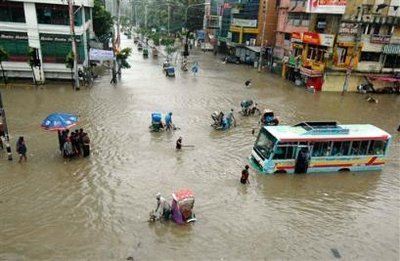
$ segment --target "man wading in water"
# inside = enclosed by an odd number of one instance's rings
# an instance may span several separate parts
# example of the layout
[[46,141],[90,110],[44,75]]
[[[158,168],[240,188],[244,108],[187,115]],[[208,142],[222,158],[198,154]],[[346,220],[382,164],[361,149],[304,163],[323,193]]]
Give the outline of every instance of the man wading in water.
[[249,179],[249,171],[248,173],[249,166],[247,165],[246,164],[245,169],[242,170],[242,173],[240,181],[242,184],[246,184],[246,183],[250,184]]

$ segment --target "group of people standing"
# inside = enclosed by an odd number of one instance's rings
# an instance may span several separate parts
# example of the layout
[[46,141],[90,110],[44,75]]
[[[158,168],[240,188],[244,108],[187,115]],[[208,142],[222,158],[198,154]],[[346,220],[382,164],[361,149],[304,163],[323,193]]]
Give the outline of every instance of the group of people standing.
[[58,131],[59,148],[64,158],[77,158],[82,156],[86,157],[90,155],[90,140],[88,134],[81,129],[69,132],[71,131],[69,129]]

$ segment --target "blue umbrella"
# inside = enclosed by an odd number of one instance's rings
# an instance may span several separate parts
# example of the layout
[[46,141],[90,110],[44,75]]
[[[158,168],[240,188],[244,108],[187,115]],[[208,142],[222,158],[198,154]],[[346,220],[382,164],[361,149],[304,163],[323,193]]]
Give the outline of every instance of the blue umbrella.
[[64,130],[72,127],[76,125],[79,119],[77,115],[70,113],[65,113],[59,112],[61,113],[53,113],[46,117],[42,122],[41,126],[43,129],[52,131],[55,130]]

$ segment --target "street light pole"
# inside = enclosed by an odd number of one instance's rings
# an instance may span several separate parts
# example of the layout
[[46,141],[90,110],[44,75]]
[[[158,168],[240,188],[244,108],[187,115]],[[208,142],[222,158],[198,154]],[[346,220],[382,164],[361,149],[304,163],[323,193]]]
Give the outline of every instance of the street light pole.
[[75,36],[74,19],[75,21],[74,16],[73,5],[72,0],[68,0],[69,16],[70,32],[72,39],[72,51],[74,56],[74,60],[73,67],[74,71],[75,89],[78,90],[79,90],[80,86],[79,86],[78,67],[77,69],[78,64],[77,60],[78,58],[76,42]]
[[0,114],[2,126],[2,130],[0,133],[0,139],[4,137],[5,145],[6,145],[6,149],[8,156],[8,160],[11,161],[12,159],[11,147],[9,141],[9,136],[6,118],[5,111],[3,105],[2,96],[0,91]]
[[264,5],[263,10],[264,14],[263,23],[263,28],[261,41],[260,48],[260,54],[258,68],[258,72],[261,72],[261,67],[263,56],[264,43],[265,33],[266,21],[268,8],[268,4],[267,0],[265,0],[263,1]]

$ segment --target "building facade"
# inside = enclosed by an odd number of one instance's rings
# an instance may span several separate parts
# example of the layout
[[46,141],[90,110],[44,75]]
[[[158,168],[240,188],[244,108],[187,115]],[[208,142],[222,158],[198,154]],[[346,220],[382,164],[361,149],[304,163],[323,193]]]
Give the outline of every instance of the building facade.
[[[0,1],[0,46],[4,48],[9,54],[9,60],[3,63],[5,69],[8,77],[32,78],[32,71],[28,63],[28,48],[37,48],[41,66],[33,68],[36,79],[40,82],[44,82],[46,78],[70,78],[70,70],[65,66],[66,57],[72,48],[72,38],[70,32],[68,6],[68,1],[42,0],[30,1],[18,0]],[[77,45],[78,63],[84,66],[88,65],[88,42],[93,35],[92,20],[92,14],[93,0],[74,0],[75,26],[75,38]]]

